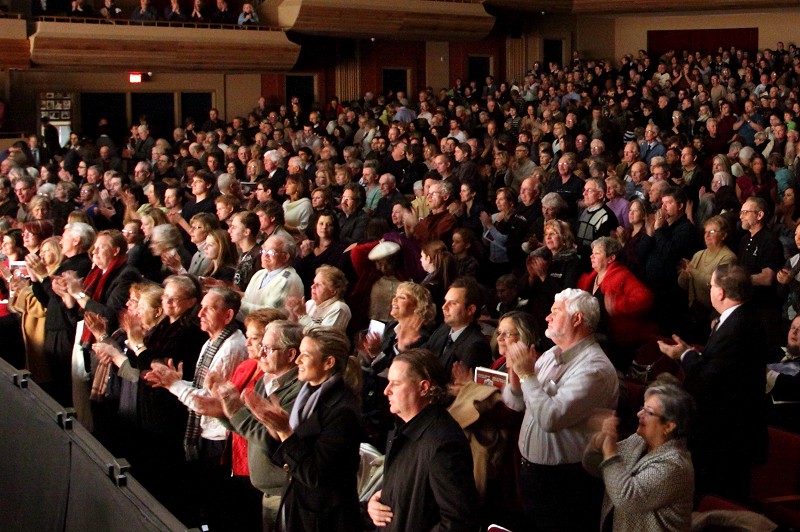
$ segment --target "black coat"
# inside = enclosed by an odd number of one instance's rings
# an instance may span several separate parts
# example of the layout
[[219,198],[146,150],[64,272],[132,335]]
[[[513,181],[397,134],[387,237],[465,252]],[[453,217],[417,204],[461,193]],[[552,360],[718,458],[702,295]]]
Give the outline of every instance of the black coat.
[[360,524],[357,478],[360,461],[359,451],[361,438],[360,409],[357,398],[340,379],[320,399],[313,413],[295,429],[294,433],[282,443],[273,440],[268,446],[272,461],[290,474],[290,482],[281,501],[286,521],[285,531],[323,532],[355,531],[361,529]]
[[454,362],[459,361],[471,369],[478,366],[489,367],[492,361],[492,355],[489,343],[476,323],[472,323],[463,331],[449,348],[445,348],[451,329],[449,325],[443,324],[437,328],[426,343],[424,347],[430,350],[437,356],[449,375]]
[[408,422],[396,428],[389,437],[384,468],[384,481],[380,501],[392,508],[393,516],[391,523],[381,530],[414,532],[421,531],[478,531],[478,496],[473,475],[473,462],[469,444],[461,428],[442,406],[432,405],[427,407]]

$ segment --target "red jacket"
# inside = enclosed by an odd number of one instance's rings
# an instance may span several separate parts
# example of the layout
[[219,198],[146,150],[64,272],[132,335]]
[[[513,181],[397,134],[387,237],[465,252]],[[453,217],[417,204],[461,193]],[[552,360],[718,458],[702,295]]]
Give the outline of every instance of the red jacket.
[[[624,266],[614,261],[609,264],[605,277],[599,286],[604,296],[608,316],[609,339],[613,344],[630,346],[642,343],[646,339],[655,332],[654,325],[644,319],[651,308],[653,303],[653,293],[643,284]],[[593,271],[581,276],[577,287],[591,293],[597,272]]]

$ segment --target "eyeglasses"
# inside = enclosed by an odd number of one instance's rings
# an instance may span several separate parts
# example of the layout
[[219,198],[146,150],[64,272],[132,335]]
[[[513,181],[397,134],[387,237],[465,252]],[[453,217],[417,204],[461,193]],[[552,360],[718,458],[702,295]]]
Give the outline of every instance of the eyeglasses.
[[178,303],[189,298],[185,297],[181,297],[177,296],[169,297],[165,295],[161,298],[163,303],[169,304],[173,304]]
[[498,332],[497,337],[497,339],[513,338],[517,338],[521,335],[517,332],[510,332],[504,331],[502,332]]
[[749,210],[743,209],[741,210],[740,211],[740,216],[746,214],[752,213],[756,214],[762,211],[754,210]]
[[120,231],[124,234],[135,234],[136,232],[137,231],[124,229]]
[[711,230],[707,230],[704,234],[708,235],[712,235],[717,234],[722,232],[719,230],[712,229]]
[[262,356],[266,356],[272,353],[273,352],[278,352],[283,350],[283,348],[281,347],[274,347],[261,344],[259,347],[259,354]]
[[640,410],[640,412],[644,412],[646,416],[650,417],[654,417],[659,419],[663,419],[664,417],[665,416],[656,413],[651,409],[645,406],[643,406]]
[[281,253],[281,251],[279,251],[272,249],[263,249],[262,247],[261,254],[263,255],[270,256],[268,257],[273,257]]

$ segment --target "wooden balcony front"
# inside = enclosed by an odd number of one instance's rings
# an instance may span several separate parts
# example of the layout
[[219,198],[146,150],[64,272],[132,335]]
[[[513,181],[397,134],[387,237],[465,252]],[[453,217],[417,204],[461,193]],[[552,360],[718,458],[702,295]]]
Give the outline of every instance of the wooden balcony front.
[[30,45],[27,37],[26,26],[26,21],[20,17],[11,17],[7,18],[0,18],[0,58],[0,69],[17,69],[21,70],[30,68]]
[[495,18],[488,14],[480,2],[466,1],[407,0],[403,2],[376,2],[369,0],[267,0],[259,5],[258,10],[262,22],[299,33],[344,38],[375,38],[395,40],[425,40],[448,41],[477,40],[483,39],[493,27]]
[[200,27],[189,24],[158,22],[145,25],[129,21],[121,21],[110,24],[94,19],[80,20],[54,18],[37,22],[35,33],[30,36],[30,59],[34,66],[52,69],[91,71],[129,71],[256,72],[285,71],[292,68],[299,56],[300,46],[290,41],[283,31],[262,27],[244,30],[234,26]]

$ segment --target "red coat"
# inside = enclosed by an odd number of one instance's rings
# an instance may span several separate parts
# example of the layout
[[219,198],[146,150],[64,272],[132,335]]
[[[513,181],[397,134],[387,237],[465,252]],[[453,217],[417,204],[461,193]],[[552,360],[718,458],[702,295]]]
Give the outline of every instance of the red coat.
[[[650,310],[654,299],[651,291],[643,284],[624,266],[614,261],[609,264],[605,277],[599,286],[604,296],[608,316],[609,339],[613,344],[629,346],[640,344],[655,332],[654,325],[644,319],[646,315]],[[578,288],[591,293],[597,272],[593,271],[582,275],[578,282]]]

